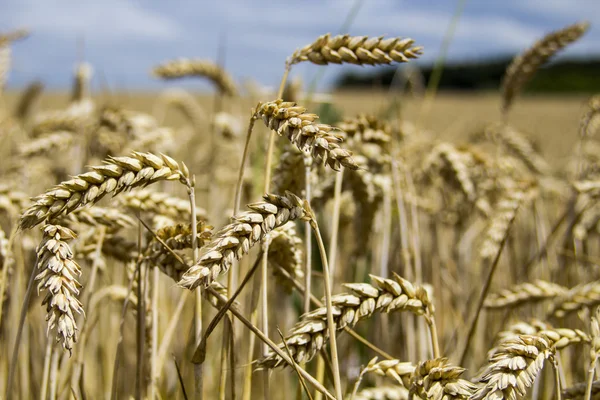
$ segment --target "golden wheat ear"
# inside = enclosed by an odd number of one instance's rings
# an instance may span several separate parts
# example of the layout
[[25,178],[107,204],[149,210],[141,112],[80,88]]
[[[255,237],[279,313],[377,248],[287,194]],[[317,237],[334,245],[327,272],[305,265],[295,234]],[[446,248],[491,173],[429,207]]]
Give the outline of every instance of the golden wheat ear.
[[225,70],[218,65],[208,60],[188,59],[181,58],[175,60],[169,61],[154,68],[152,72],[157,77],[168,80],[189,77],[204,77],[212,81],[221,93],[228,96],[237,96],[238,92],[237,88],[233,80]]
[[575,42],[586,32],[589,27],[589,22],[580,22],[557,31],[551,32],[538,41],[530,48],[521,54],[514,58],[512,62],[507,69],[501,86],[502,96],[502,111],[505,116],[507,114],[515,98],[520,92],[525,84],[532,78],[540,67],[559,51],[571,43]]
[[295,51],[288,60],[289,66],[305,61],[320,65],[335,64],[376,65],[389,64],[393,62],[405,62],[417,58],[422,54],[422,47],[414,45],[413,39],[407,38],[391,38],[360,36],[340,35],[332,37],[328,33],[316,39],[313,43]]

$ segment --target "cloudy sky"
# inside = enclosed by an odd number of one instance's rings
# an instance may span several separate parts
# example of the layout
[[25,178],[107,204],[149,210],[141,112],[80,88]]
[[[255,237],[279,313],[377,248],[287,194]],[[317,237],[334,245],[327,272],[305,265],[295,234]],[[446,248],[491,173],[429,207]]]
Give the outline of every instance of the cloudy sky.
[[[94,66],[96,87],[105,80],[112,89],[132,90],[161,88],[167,85],[150,78],[149,71],[153,65],[175,57],[194,57],[216,59],[220,40],[225,43],[225,65],[237,81],[250,76],[265,85],[275,86],[280,79],[285,59],[296,48],[311,42],[319,35],[327,32],[338,33],[346,17],[356,0],[204,0],[165,1],[161,0],[2,0],[0,7],[0,32],[21,27],[28,27],[33,33],[28,39],[14,45],[14,66],[9,81],[9,87],[19,87],[34,79],[41,79],[51,88],[69,87],[73,65],[82,57]],[[593,25],[584,38],[568,50],[568,55],[600,54],[600,0],[468,0],[449,52],[450,60],[474,59],[520,51],[547,32],[581,20],[589,20]],[[348,33],[355,35],[379,35],[411,37],[426,49],[422,62],[431,62],[439,52],[441,42],[456,6],[457,0],[363,0]],[[323,66],[299,65],[292,72],[308,80]],[[328,67],[322,84],[327,85],[346,67]],[[190,87],[205,88],[202,83],[192,83]]]

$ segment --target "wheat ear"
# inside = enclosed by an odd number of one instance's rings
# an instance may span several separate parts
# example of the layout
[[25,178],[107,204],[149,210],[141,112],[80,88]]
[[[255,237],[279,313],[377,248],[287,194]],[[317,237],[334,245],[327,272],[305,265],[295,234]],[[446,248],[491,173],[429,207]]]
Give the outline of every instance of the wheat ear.
[[44,289],[48,291],[42,303],[47,305],[48,332],[57,327],[57,340],[62,341],[63,348],[71,352],[73,343],[77,341],[77,327],[74,313],[79,314],[83,313],[82,303],[77,299],[81,286],[77,279],[81,274],[81,268],[73,259],[73,254],[68,244],[76,236],[74,232],[59,225],[45,225],[43,229],[43,238],[37,250],[39,274],[34,278],[39,281],[38,290]]
[[189,289],[207,285],[219,276],[227,271],[234,259],[240,259],[243,255],[248,253],[251,247],[262,239],[275,228],[281,226],[290,221],[305,218],[305,212],[301,199],[289,192],[282,196],[270,194],[266,194],[261,202],[249,204],[250,211],[238,214],[232,218],[233,222],[216,233],[212,241],[204,247],[197,263],[190,268],[182,277],[179,284]]
[[179,58],[175,60],[169,61],[156,67],[152,71],[154,75],[163,79],[173,79],[196,76],[207,78],[212,81],[222,94],[229,96],[237,96],[238,91],[233,80],[222,67],[208,60],[190,59]]
[[[118,199],[118,204],[133,213],[140,212],[164,216],[179,221],[187,221],[190,217],[190,208],[189,201],[171,195],[167,193],[159,192],[147,189],[141,189],[122,194]],[[207,219],[207,211],[196,206],[197,217],[203,219]]]
[[115,195],[125,190],[140,186],[145,186],[161,180],[177,180],[187,185],[189,180],[189,172],[185,164],[180,165],[173,159],[165,155],[157,156],[153,154],[133,152],[130,157],[110,157],[105,160],[105,165],[91,167],[92,171],[78,175],[69,180],[62,183],[38,197],[34,199],[34,204],[25,211],[21,217],[19,224],[21,229],[32,228],[47,219],[54,218],[62,214],[67,214],[82,206],[95,203],[107,194]]
[[523,53],[514,58],[512,62],[507,69],[502,84],[502,108],[503,114],[507,114],[512,104],[514,99],[519,93],[523,87],[533,76],[541,66],[560,50],[569,44],[579,39],[587,30],[590,25],[586,22],[581,22],[557,31],[551,32],[538,41],[530,48]]
[[483,384],[472,397],[472,400],[493,399],[503,399],[514,400],[525,395],[527,390],[534,382],[543,367],[545,360],[553,357],[557,349],[561,349],[571,344],[589,340],[588,336],[581,331],[566,329],[557,329],[539,332],[535,335],[520,335],[516,337],[510,337],[501,343],[497,352],[490,358],[490,362],[479,380]]
[[[386,279],[371,275],[374,285],[363,283],[351,283],[342,285],[351,292],[334,295],[331,299],[333,307],[336,332],[347,326],[353,326],[359,321],[367,318],[376,312],[389,313],[399,311],[408,311],[418,315],[430,315],[433,311],[433,306],[430,302],[428,295],[423,287],[414,285],[408,281],[396,275],[394,279]],[[310,361],[318,351],[322,349],[327,340],[329,334],[326,317],[327,307],[321,307],[302,316],[300,321],[296,324],[285,341],[294,360],[298,363]],[[274,368],[283,364],[283,360],[273,353],[257,362],[261,368]],[[283,344],[279,347],[284,348]]]
[[374,65],[389,64],[393,62],[407,62],[420,56],[422,52],[422,47],[413,46],[414,41],[409,38],[390,38],[361,36],[339,35],[332,37],[328,33],[317,38],[313,43],[295,51],[288,59],[287,64],[292,65],[305,61],[320,65],[349,63],[359,65]]
[[329,125],[316,123],[318,115],[307,113],[305,108],[298,106],[294,103],[284,102],[280,100],[258,104],[253,117],[255,119],[261,118],[267,127],[287,138],[299,149],[310,153],[316,161],[326,164],[335,170],[339,170],[341,166],[354,170],[359,168],[352,158],[351,152],[340,147],[338,143],[342,141],[341,136],[333,134],[334,128]]
[[507,308],[555,298],[563,295],[569,290],[560,285],[545,281],[538,280],[536,281],[523,283],[488,296],[484,304],[485,308]]
[[590,308],[595,306],[600,305],[600,280],[576,286],[571,289],[563,296],[557,298],[553,304],[550,314],[551,315],[561,318],[568,314],[582,309],[586,307]]

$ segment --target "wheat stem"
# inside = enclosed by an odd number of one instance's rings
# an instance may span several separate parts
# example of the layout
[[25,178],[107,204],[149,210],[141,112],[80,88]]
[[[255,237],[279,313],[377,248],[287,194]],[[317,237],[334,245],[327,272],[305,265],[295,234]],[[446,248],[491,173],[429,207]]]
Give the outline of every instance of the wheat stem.
[[315,215],[308,203],[305,203],[305,207],[310,218],[311,228],[312,228],[316,238],[323,267],[325,296],[327,311],[327,319],[328,329],[330,333],[330,342],[334,385],[337,399],[342,399],[342,392],[339,365],[339,361],[337,349],[336,330],[336,325],[333,316],[333,311],[331,299],[331,277],[325,248]]

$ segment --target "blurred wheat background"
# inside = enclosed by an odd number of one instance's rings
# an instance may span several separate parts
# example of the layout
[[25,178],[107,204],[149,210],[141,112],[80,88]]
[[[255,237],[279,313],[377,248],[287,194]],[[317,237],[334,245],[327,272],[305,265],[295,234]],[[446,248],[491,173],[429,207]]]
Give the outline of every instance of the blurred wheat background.
[[[388,1],[378,7],[361,1],[312,3],[305,7],[275,5],[262,16],[236,1],[229,16],[220,4],[205,12],[208,17],[246,26],[262,22],[261,30],[213,27],[209,45],[197,46],[183,33],[191,23],[189,3],[161,15],[162,5],[110,1],[115,13],[114,50],[90,33],[106,8],[86,2],[63,10],[75,19],[58,28],[40,18],[47,5],[30,12],[10,1],[0,26],[0,398],[12,399],[203,399],[551,399],[600,398],[597,360],[600,355],[600,204],[599,148],[600,110],[595,2],[565,9],[559,2],[488,5],[443,1],[435,11],[408,5],[405,14]],[[542,6],[548,13],[536,20],[527,16]],[[428,17],[439,26],[436,32],[422,28]],[[315,14],[312,28],[295,20]],[[476,17],[491,16],[488,32]],[[503,35],[509,45],[499,45],[494,35]]]

